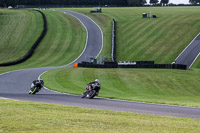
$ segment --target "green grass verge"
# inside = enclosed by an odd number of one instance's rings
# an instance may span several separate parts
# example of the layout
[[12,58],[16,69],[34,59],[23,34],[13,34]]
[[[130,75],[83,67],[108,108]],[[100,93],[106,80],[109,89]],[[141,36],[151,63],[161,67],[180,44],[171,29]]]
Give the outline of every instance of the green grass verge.
[[26,54],[32,46],[39,36],[41,34],[43,26],[43,22],[41,14],[35,11],[21,10],[7,10],[3,9],[5,10],[0,10],[0,39],[1,37],[0,46],[1,51],[0,54],[0,63],[3,63],[16,60],[20,58]]
[[191,68],[193,69],[198,68],[200,68],[200,57],[198,57],[194,63]]
[[62,92],[80,95],[82,94],[85,88],[86,84],[98,78],[102,84],[102,88],[99,95],[101,97],[119,99],[135,101],[166,104],[186,106],[196,107],[200,107],[200,81],[199,77],[200,71],[198,70],[189,71],[177,70],[169,70],[147,69],[97,69],[75,68],[61,68],[63,69],[52,70],[42,75],[42,78],[45,82],[45,86],[50,89]]
[[87,133],[91,132],[96,133],[128,133],[133,132],[142,133],[146,132],[151,133],[158,133],[162,132],[171,133],[181,133],[185,132],[190,133],[195,133],[200,132],[200,120],[181,118],[165,117],[149,115],[112,111],[106,111],[93,109],[89,109],[76,107],[71,107],[59,105],[28,102],[15,101],[11,100],[6,100],[0,99],[0,132],[26,132],[49,133],[60,132],[58,133],[67,132],[71,132],[78,133],[76,132]]

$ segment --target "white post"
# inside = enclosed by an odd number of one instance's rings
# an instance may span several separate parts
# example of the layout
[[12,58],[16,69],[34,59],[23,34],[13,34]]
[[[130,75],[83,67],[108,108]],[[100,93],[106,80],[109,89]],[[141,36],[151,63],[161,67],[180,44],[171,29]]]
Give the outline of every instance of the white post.
[[150,10],[150,18],[152,18],[152,15]]

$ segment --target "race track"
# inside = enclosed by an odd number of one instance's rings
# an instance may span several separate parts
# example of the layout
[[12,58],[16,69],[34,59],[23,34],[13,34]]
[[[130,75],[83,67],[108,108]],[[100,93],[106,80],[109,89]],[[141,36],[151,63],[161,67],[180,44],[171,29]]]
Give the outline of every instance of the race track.
[[[29,95],[28,93],[30,86],[31,82],[39,77],[42,73],[51,69],[59,68],[57,67],[48,67],[44,68],[39,68],[29,69],[14,71],[3,74],[0,75],[0,98],[7,98],[20,100],[47,103],[51,103],[65,105],[84,107],[91,108],[107,110],[121,111],[132,112],[147,114],[159,115],[164,116],[171,116],[178,117],[191,118],[200,119],[200,108],[181,107],[177,106],[164,105],[144,103],[126,101],[114,100],[99,98],[91,99],[93,100],[87,99],[83,99],[79,96],[69,95],[51,91],[47,89],[42,89],[38,94],[34,95]],[[79,19],[85,27],[87,31],[87,41],[86,46],[83,52],[80,56],[75,62],[79,62],[87,60],[86,56],[96,57],[101,52],[102,46],[103,37],[102,32],[98,25],[97,25],[89,18],[85,16],[78,13],[63,10],[59,10],[59,11],[67,13]],[[73,62],[65,66],[72,66],[74,62]]]
[[198,57],[200,53],[200,32],[192,41],[181,53],[176,59],[174,63],[176,64],[180,64],[187,65],[187,66],[189,69]]

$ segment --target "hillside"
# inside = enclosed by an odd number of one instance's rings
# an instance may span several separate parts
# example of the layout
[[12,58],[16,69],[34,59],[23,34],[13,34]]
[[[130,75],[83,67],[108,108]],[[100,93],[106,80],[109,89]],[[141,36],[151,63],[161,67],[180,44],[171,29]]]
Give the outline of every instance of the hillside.
[[[117,22],[117,61],[132,61],[149,60],[153,60],[157,63],[172,63],[176,58],[182,51],[196,36],[200,31],[200,22],[199,11],[200,7],[138,7],[134,7],[132,8],[102,8],[103,13],[99,14],[90,14],[89,11],[93,9],[86,8],[80,9],[68,9],[70,10],[77,11],[86,14],[92,18],[100,25],[104,32],[104,38],[107,38],[104,42],[104,55],[108,57],[110,56],[108,49],[110,50],[111,40],[111,33],[108,33],[108,27],[111,31],[111,23],[113,18],[115,18]],[[159,17],[154,19],[142,19],[142,13],[151,13]],[[193,67],[198,68],[200,67],[200,61],[199,58]]]
[[1,37],[0,46],[1,51],[0,54],[0,63],[3,63],[15,60],[20,58],[25,55],[37,39],[41,33],[42,32],[43,22],[41,14],[35,11],[21,10],[15,11],[17,10],[0,10],[0,39]]
[[[171,63],[200,31],[198,11],[199,7],[164,7],[162,8],[104,8],[102,14],[92,14],[88,13],[90,9],[86,8],[80,9],[68,9],[71,10],[81,12],[93,18],[102,28],[105,37],[103,53],[100,55],[109,55],[108,49],[111,44],[108,40],[111,39],[110,33],[106,32],[111,26],[112,16],[117,20],[117,50],[117,60],[154,60],[158,63]],[[186,71],[178,70],[129,69],[98,69],[67,68],[63,69],[53,70],[44,74],[42,78],[46,81],[46,86],[51,89],[63,92],[81,95],[85,85],[89,82],[97,78],[99,79],[102,84],[102,90],[100,94],[101,97],[105,97],[117,99],[122,99],[145,102],[170,104],[199,107],[199,93],[200,89],[199,84],[199,69],[194,69]],[[142,18],[142,13],[150,10],[159,17],[155,19],[146,19]],[[198,64],[198,59],[196,63]]]

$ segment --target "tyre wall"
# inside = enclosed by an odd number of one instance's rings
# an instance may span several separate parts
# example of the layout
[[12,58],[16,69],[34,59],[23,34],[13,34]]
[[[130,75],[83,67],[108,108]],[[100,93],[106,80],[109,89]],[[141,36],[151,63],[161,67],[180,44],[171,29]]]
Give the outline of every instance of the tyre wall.
[[133,65],[131,64],[120,64],[117,62],[106,62],[103,64],[95,64],[87,62],[78,63],[78,67],[96,68],[144,68],[148,69],[146,68],[162,69],[178,69],[187,70],[187,66],[186,65],[178,64],[154,64],[154,62],[152,61],[137,61],[139,62],[135,62],[137,63]]

